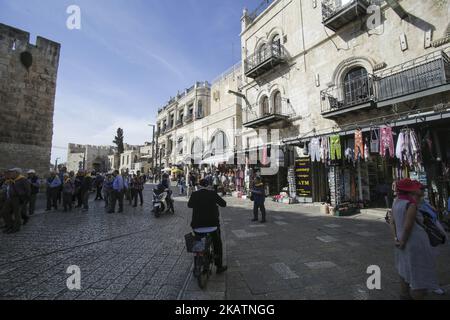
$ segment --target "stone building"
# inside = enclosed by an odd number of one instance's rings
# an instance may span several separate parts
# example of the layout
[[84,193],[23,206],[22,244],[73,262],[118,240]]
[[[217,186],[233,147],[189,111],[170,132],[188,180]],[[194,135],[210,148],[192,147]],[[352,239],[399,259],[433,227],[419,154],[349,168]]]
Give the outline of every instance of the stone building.
[[[209,82],[197,82],[191,87],[176,95],[176,97],[171,98],[165,106],[158,110],[156,133],[158,144],[158,166],[164,168],[172,165],[176,165],[177,161],[176,150],[177,144],[180,145],[182,141],[177,141],[181,136],[177,133],[178,129],[190,124],[196,123],[206,117],[210,114],[210,100],[211,90]],[[182,150],[187,152],[187,146]]]
[[[240,145],[239,131],[242,126],[242,105],[241,98],[229,93],[229,91],[237,91],[241,83],[241,68],[239,64],[229,69],[213,81],[210,86],[207,82],[202,84],[198,83],[191,90],[187,90],[183,95],[173,101],[159,112],[157,122],[158,145],[156,151],[155,158],[160,169],[171,168],[176,166],[187,172],[192,169],[211,168],[227,163],[233,165],[236,152]],[[165,122],[169,114],[176,115],[174,126],[170,126],[171,122]]]
[[[448,3],[445,7],[438,5],[443,1],[421,1],[325,0],[321,1],[277,0],[255,12],[243,11],[241,36],[243,71],[243,85],[240,89],[247,101],[243,114],[243,143],[246,148],[259,138],[257,130],[279,131],[280,138],[268,143],[267,149],[277,145],[281,148],[280,156],[283,160],[278,176],[276,189],[288,185],[287,171],[292,168],[309,172],[300,178],[302,185],[297,184],[297,192],[305,201],[328,202],[334,207],[351,204],[363,205],[367,202],[383,205],[381,190],[390,189],[390,183],[399,178],[425,176],[424,182],[430,186],[429,191],[442,200],[448,195],[448,178],[441,178],[450,160],[449,130],[450,74],[450,32]],[[378,142],[370,135],[386,127],[393,131],[395,140],[402,131],[411,128],[422,138],[428,134],[436,147],[434,160],[423,164],[423,168],[399,165],[391,155],[386,157],[374,152],[364,161],[331,161],[327,160],[306,162],[318,144],[333,137],[341,144],[334,146],[342,153],[355,154],[355,133],[363,132],[363,143]],[[274,181],[273,176],[265,179]]]
[[24,169],[34,169],[41,175],[49,171],[53,131],[53,121],[56,86],[60,52],[60,44],[37,36],[36,44],[30,44],[30,33],[0,23],[0,112],[1,116],[0,137],[0,170],[11,167],[20,167]]
[[67,167],[68,171],[72,171],[76,172],[81,169],[84,169],[90,171],[102,172],[106,172],[111,169],[110,165],[109,156],[114,155],[116,151],[115,147],[107,146],[79,145],[80,144],[69,144],[68,146]]

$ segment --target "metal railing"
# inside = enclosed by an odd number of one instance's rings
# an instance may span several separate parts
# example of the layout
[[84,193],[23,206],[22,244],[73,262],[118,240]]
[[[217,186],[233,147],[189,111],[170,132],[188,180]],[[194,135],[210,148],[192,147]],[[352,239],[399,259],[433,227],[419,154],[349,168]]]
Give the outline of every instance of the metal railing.
[[450,57],[443,51],[437,51],[388,69],[382,71],[375,74],[377,86],[377,95],[378,101],[382,101],[422,91],[450,83]]
[[329,88],[321,92],[321,108],[323,113],[346,109],[372,101],[379,102],[419,92],[448,84],[450,84],[450,59],[448,55],[450,47],[444,50],[431,53],[426,55],[406,62],[397,66],[378,72],[374,75],[369,74],[366,76],[351,80]]
[[373,75],[368,74],[368,75],[351,80],[329,88],[321,92],[321,107],[322,113],[325,113],[347,108],[365,103],[375,100],[375,87]]
[[356,3],[356,2],[360,2],[368,6],[370,5],[372,1],[370,0],[353,0],[349,1],[341,0],[322,0],[322,15],[323,21],[325,21],[339,13],[342,10]]
[[248,108],[247,108],[245,113],[246,115],[244,123],[245,122],[246,123],[265,118],[272,116],[291,117],[296,114],[295,113],[294,111],[286,102],[282,102],[281,106],[272,110],[268,110],[266,111],[262,110],[262,107],[258,105],[253,105],[252,107]]
[[255,69],[271,59],[281,60],[285,58],[284,49],[282,45],[275,43],[271,43],[273,44],[268,44],[263,48],[248,57],[244,62],[244,66],[245,74],[252,70]]

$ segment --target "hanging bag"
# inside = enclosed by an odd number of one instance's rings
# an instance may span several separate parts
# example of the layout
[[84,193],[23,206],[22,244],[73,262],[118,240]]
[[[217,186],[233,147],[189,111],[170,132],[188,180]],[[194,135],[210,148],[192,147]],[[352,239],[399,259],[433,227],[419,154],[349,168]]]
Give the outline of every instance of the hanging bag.
[[423,215],[424,219],[424,222],[422,223],[417,219],[416,218],[416,223],[424,229],[428,236],[432,247],[437,247],[437,246],[445,244],[447,239],[447,236],[444,231],[439,228],[433,221],[431,217],[428,215]]

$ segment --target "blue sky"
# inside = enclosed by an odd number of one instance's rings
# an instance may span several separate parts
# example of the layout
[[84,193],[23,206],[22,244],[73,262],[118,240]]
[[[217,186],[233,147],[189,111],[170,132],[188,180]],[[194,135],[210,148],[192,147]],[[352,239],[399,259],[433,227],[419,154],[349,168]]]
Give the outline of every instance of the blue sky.
[[[262,0],[44,0],[0,0],[0,22],[30,32],[33,44],[37,35],[59,42],[62,46],[58,77],[54,121],[52,161],[59,157],[65,162],[68,142],[87,144],[111,144],[116,130],[119,126],[124,128],[126,143],[141,144],[151,139],[151,129],[147,124],[154,123],[157,109],[179,90],[189,87],[196,81],[212,80],[239,60],[240,52],[240,19],[244,6],[251,10],[257,7]],[[78,5],[81,10],[81,30],[66,29],[67,9],[69,5]]]

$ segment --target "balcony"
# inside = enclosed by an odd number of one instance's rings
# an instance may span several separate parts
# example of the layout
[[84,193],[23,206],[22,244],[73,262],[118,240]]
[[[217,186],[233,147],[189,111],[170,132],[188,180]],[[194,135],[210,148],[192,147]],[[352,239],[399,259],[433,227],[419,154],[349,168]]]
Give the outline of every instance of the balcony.
[[378,107],[382,107],[420,98],[443,92],[450,91],[450,57],[443,51],[437,51],[405,63],[383,71],[376,74],[377,82]]
[[331,87],[321,92],[321,107],[322,115],[326,118],[336,118],[352,111],[373,107],[376,100],[374,75],[367,75],[343,83],[339,85]]
[[271,70],[275,67],[285,62],[285,55],[283,46],[276,44],[267,45],[262,49],[250,56],[244,61],[244,65],[245,75],[250,78],[255,79],[266,73]]
[[380,108],[404,102],[423,98],[441,93],[450,91],[450,59],[448,55],[449,49],[447,49],[447,53],[443,51],[434,52],[399,65],[379,72],[374,75],[369,75],[346,82],[340,85],[329,88],[321,92],[321,105],[323,117],[331,119],[346,115],[351,112],[363,109],[376,107]]
[[294,113],[289,110],[287,105],[283,105],[279,111],[274,110],[266,113],[261,112],[259,113],[253,109],[254,110],[247,110],[246,115],[246,121],[243,125],[244,127],[249,128],[255,129],[265,127],[272,124],[283,121],[288,121],[293,114]]
[[346,25],[358,19],[358,18],[367,14],[367,9],[370,5],[370,0],[322,0],[322,10],[323,24],[327,27],[335,32]]
[[183,119],[178,119],[176,122],[175,127],[177,128],[183,126]]
[[185,124],[186,123],[189,123],[193,121],[193,116],[192,114],[188,114],[184,119]]

